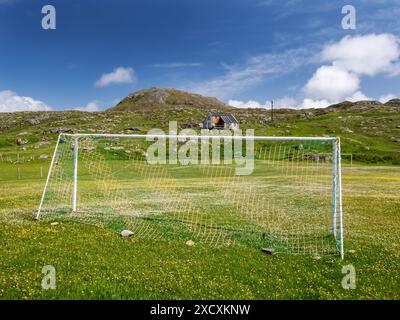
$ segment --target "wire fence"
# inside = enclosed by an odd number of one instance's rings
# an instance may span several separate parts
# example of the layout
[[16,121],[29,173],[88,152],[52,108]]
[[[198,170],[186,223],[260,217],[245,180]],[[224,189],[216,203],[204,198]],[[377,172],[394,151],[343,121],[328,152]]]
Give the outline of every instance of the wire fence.
[[46,177],[49,166],[50,156],[46,154],[38,155],[11,154],[0,153],[0,181],[15,180],[38,180],[45,179]]

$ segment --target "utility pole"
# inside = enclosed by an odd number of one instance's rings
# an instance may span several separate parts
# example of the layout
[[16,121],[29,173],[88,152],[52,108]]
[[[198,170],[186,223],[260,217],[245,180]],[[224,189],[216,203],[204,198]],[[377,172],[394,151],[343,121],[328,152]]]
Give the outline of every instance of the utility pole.
[[271,122],[275,121],[274,120],[274,102],[275,101],[271,100]]

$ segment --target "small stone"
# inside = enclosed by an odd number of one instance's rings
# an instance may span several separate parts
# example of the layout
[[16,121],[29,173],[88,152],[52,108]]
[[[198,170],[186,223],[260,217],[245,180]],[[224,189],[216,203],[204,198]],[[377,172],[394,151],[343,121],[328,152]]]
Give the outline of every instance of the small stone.
[[347,128],[342,128],[342,129],[344,133],[349,133],[350,134],[354,132],[350,129],[348,128]]
[[21,145],[20,146],[28,143],[28,140],[22,139],[17,139],[16,141],[17,145]]
[[186,245],[191,246],[195,245],[193,244],[195,243],[191,240],[188,240],[186,243]]
[[58,222],[53,222],[49,225],[54,226],[55,226],[59,224]]
[[40,124],[40,120],[38,119],[31,118],[33,119],[28,119],[26,120],[29,124],[34,125]]
[[275,250],[272,248],[262,248],[262,252],[263,252],[270,255],[274,254]]
[[134,235],[134,233],[132,231],[128,230],[123,230],[120,235],[123,237],[130,237]]

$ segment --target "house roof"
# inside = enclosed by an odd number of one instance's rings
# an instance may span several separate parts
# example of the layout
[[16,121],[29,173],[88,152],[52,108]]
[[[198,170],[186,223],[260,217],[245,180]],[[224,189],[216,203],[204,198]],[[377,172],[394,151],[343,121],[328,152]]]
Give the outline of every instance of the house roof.
[[228,124],[232,123],[237,124],[238,122],[234,116],[230,113],[223,114],[221,113],[211,113],[210,112],[209,117],[215,116],[219,116],[224,122],[224,123],[228,123]]

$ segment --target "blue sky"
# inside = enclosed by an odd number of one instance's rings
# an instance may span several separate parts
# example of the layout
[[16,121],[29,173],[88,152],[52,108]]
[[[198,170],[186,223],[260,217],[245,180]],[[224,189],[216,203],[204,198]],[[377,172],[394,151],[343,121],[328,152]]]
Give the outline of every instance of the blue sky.
[[[85,108],[89,110],[103,109],[111,106],[133,91],[149,87],[174,87],[217,97],[238,107],[265,107],[269,99],[274,99],[278,107],[321,107],[345,99],[353,101],[367,99],[385,100],[400,96],[400,0],[315,1],[311,0],[274,1],[270,0],[131,0],[82,0],[0,0],[0,111]],[[48,3],[56,8],[56,30],[45,30],[41,27],[42,7]],[[342,6],[352,4],[356,9],[356,30],[343,30],[342,25]]]

